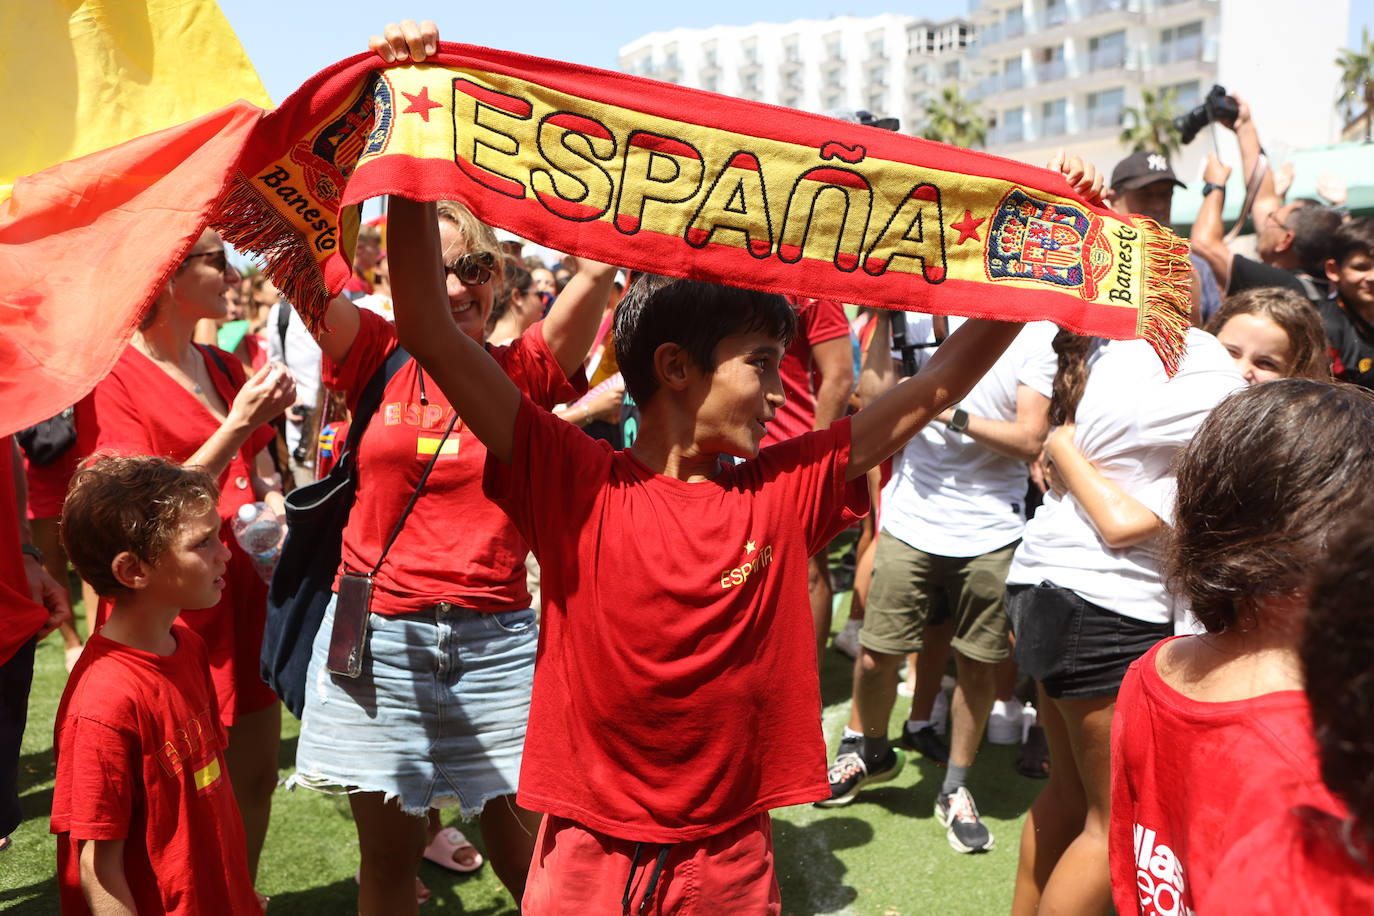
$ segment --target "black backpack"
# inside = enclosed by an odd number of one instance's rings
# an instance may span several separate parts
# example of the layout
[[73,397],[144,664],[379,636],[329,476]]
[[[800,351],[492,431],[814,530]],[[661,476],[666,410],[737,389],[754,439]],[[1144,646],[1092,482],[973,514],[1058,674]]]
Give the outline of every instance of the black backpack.
[[356,495],[356,449],[366,428],[379,407],[387,382],[411,357],[399,346],[373,375],[359,398],[342,452],[327,477],[294,490],[285,497],[287,533],[269,588],[266,623],[261,654],[261,675],[298,719],[302,716],[312,646],[332,594],[334,580],[341,562],[342,536]]

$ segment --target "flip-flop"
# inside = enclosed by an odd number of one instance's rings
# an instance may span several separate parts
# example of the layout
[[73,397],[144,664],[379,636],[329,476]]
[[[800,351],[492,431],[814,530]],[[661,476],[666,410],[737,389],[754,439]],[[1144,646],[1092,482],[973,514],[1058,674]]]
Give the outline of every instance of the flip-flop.
[[[424,852],[425,859],[441,867],[460,873],[470,873],[480,869],[484,861],[483,857],[457,828],[450,827],[439,830]],[[455,853],[465,848],[473,851],[472,864],[464,865],[455,858]]]
[[[433,895],[431,891],[417,875],[416,880],[416,893],[418,905],[423,905],[429,901]],[[360,872],[355,873],[355,883],[360,884]]]
[[1048,779],[1051,765],[1048,745],[1042,726],[1031,726],[1028,730],[1022,748],[1015,761],[1014,766],[1018,773],[1028,778],[1041,779]]

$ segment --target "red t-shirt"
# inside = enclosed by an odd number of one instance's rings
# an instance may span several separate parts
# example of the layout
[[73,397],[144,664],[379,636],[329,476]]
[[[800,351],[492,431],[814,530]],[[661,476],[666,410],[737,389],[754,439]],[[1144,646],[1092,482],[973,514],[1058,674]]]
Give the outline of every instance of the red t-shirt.
[[[223,724],[232,725],[239,717],[267,707],[277,700],[260,675],[260,651],[266,616],[267,588],[232,533],[231,521],[241,506],[255,500],[251,485],[254,456],[270,443],[275,432],[269,424],[256,430],[232,458],[220,478],[219,514],[222,520],[220,539],[232,552],[225,575],[226,585],[219,603],[210,609],[183,610],[180,620],[199,634],[209,648],[212,675]],[[111,372],[94,390],[96,449],[120,454],[161,456],[183,464],[218,430],[221,421],[146,356],[133,347],[127,347]],[[230,353],[218,351],[230,377],[226,377],[201,346],[207,369],[226,407],[246,380],[242,366]],[[102,625],[110,608],[107,600],[100,601],[95,627]]]
[[[529,607],[531,599],[525,585],[524,561],[530,549],[503,512],[483,495],[481,481],[487,450],[459,418],[446,442],[439,446],[454,411],[435,381],[427,377],[424,389],[428,405],[420,405],[420,366],[411,359],[388,381],[378,413],[371,419],[359,445],[357,494],[343,538],[341,570],[371,572],[436,448],[441,456],[375,579],[371,611],[384,614],[412,613],[444,601],[487,612]],[[489,352],[522,391],[543,407],[573,400],[586,390],[581,370],[570,383],[544,339],[540,322],[507,346],[489,348]],[[342,364],[324,360],[324,384],[347,392],[348,407],[353,410],[365,384],[398,345],[394,325],[372,312],[361,310],[359,333]]]
[[836,301],[789,297],[797,312],[798,327],[796,336],[785,352],[779,367],[786,401],[775,416],[762,443],[764,447],[804,434],[814,429],[816,408],[813,386],[813,363],[812,350],[815,345],[849,335],[849,325],[842,306]]
[[851,431],[848,420],[765,450],[753,461],[723,470],[713,481],[691,483],[652,473],[628,451],[617,451],[524,400],[517,419],[513,463],[487,462],[485,487],[529,540],[543,570],[541,636],[519,791],[521,805],[561,816],[615,837],[661,844],[708,837],[758,812],[828,797],[814,634],[807,590],[807,560],[868,507],[863,478],[845,483]]
[[31,600],[27,575],[19,542],[18,506],[13,474],[13,441],[9,435],[0,438],[0,666],[9,661],[17,650],[30,640],[46,623],[48,615],[44,608]]
[[1374,913],[1374,869],[1368,848],[1358,849],[1358,831],[1354,829],[1347,843],[1347,823],[1327,813],[1307,808],[1299,808],[1279,815],[1260,824],[1226,852],[1197,911],[1204,916],[1251,916],[1255,914],[1301,913],[1305,916],[1337,916]]
[[1109,846],[1114,901],[1118,914],[1151,916],[1181,913],[1206,896],[1223,854],[1261,820],[1302,803],[1335,812],[1344,810],[1322,785],[1306,697],[1300,690],[1284,691],[1233,702],[1203,702],[1189,699],[1165,683],[1156,669],[1156,657],[1166,639],[1130,666],[1119,692],[1112,728],[1112,795]]
[[124,646],[98,634],[92,635],[66,685],[56,718],[54,745],[57,769],[50,827],[57,839],[61,907],[64,914],[89,914],[81,891],[78,840],[125,840],[124,871],[140,914],[261,913],[248,873],[244,833],[222,752],[227,739],[219,720],[208,672],[205,643],[179,622],[172,629],[178,649],[166,657]]

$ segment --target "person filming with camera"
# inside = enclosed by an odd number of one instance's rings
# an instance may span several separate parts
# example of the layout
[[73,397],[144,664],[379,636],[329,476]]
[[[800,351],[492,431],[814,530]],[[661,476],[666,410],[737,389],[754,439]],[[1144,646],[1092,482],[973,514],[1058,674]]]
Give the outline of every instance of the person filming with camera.
[[[1190,237],[1193,252],[1203,257],[1213,269],[1219,286],[1228,295],[1251,288],[1276,286],[1294,289],[1315,303],[1326,297],[1320,278],[1329,238],[1342,221],[1339,212],[1307,197],[1286,204],[1275,186],[1274,174],[1263,160],[1264,153],[1249,105],[1241,98],[1215,85],[1202,104],[1178,120],[1185,144],[1206,124],[1220,124],[1234,132],[1240,148],[1243,172],[1248,184],[1255,183],[1250,214],[1257,235],[1258,261],[1231,252],[1226,243],[1222,214],[1231,167],[1223,165],[1215,154],[1209,154],[1203,176],[1202,203]],[[1260,168],[1258,183],[1253,180]]]

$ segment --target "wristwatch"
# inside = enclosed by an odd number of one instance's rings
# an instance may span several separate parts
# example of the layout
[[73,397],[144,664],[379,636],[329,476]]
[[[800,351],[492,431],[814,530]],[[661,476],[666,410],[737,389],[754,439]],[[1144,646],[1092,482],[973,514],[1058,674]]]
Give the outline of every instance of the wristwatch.
[[44,557],[40,549],[36,546],[32,544],[20,544],[21,553],[29,556],[35,559],[41,567],[44,563]]
[[962,433],[966,430],[969,420],[970,415],[967,411],[960,407],[955,407],[953,411],[950,419],[946,425],[949,430],[956,433]]
[[1204,198],[1214,191],[1218,190],[1225,191],[1225,185],[1210,182],[1206,182],[1203,187],[1201,193]]

